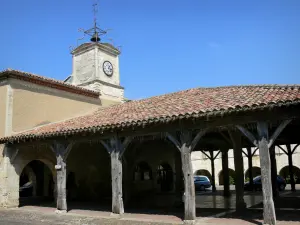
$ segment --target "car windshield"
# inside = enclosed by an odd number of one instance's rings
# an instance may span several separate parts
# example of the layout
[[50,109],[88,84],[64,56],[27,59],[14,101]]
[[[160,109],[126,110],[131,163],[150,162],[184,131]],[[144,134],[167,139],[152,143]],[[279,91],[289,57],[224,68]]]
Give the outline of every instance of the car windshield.
[[260,181],[261,180],[261,176],[257,176],[252,180],[256,181]]

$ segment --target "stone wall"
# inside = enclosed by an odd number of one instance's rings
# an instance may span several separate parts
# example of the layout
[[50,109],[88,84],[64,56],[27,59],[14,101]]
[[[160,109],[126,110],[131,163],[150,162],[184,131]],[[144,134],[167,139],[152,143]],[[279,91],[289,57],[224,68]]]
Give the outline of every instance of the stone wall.
[[19,203],[19,182],[20,176],[23,170],[27,164],[34,160],[38,160],[44,163],[49,168],[52,173],[54,183],[56,180],[56,173],[54,165],[56,160],[54,155],[47,145],[43,145],[29,146],[31,145],[23,146],[19,146],[15,148],[8,148],[1,144],[0,149],[1,156],[0,157],[0,207],[18,207]]

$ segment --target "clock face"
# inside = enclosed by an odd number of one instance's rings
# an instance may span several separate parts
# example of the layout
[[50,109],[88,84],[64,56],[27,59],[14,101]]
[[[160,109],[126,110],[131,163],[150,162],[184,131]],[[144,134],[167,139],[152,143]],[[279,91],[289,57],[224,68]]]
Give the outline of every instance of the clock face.
[[112,64],[108,61],[105,61],[103,64],[103,69],[104,73],[108,76],[112,76],[113,74],[113,68]]

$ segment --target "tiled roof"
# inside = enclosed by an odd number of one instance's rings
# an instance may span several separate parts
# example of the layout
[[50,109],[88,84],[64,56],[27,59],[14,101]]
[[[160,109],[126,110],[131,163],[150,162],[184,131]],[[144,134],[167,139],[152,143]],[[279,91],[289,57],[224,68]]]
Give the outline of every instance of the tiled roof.
[[114,129],[138,126],[145,124],[167,122],[182,118],[200,118],[206,116],[214,116],[238,110],[248,111],[260,108],[265,108],[276,105],[296,104],[300,104],[300,85],[288,86],[265,85],[263,86],[235,86],[211,88],[197,88],[140,100],[132,101],[106,108],[101,108],[91,114],[62,122],[43,126],[12,137],[0,139],[0,142],[11,141],[21,139],[25,140],[43,137],[50,137],[62,135],[70,135],[83,132],[101,132],[110,129]]
[[17,70],[9,69],[7,69],[3,71],[0,71],[0,79],[3,78],[13,77],[14,78],[32,83],[48,87],[66,91],[69,92],[87,96],[95,98],[99,98],[99,93],[94,91],[90,90],[80,87],[66,83],[62,81],[57,80],[45,77],[30,73]]

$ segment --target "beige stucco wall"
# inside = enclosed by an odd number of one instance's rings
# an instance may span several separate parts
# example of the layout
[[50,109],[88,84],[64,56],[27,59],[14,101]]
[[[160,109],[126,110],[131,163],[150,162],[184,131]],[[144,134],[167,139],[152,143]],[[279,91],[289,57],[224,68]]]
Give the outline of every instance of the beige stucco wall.
[[15,133],[48,123],[61,121],[66,119],[83,115],[93,111],[98,108],[101,103],[100,99],[97,99],[75,94],[70,93],[51,88],[47,88],[42,86],[20,81],[14,79],[11,83],[13,91],[13,110],[12,133]]
[[4,136],[5,134],[5,129],[6,113],[6,107],[7,91],[7,86],[5,85],[1,86],[0,87],[0,137]]

